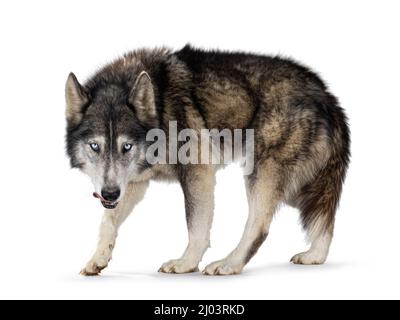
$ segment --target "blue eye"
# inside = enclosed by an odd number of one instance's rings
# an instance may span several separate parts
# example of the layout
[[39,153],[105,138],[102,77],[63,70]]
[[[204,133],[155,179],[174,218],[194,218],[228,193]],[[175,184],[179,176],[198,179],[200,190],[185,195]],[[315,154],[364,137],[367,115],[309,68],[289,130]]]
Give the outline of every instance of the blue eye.
[[99,150],[99,145],[96,143],[90,143],[90,146],[93,151],[98,152]]
[[123,145],[123,152],[127,152],[131,150],[132,148],[132,144],[126,143]]

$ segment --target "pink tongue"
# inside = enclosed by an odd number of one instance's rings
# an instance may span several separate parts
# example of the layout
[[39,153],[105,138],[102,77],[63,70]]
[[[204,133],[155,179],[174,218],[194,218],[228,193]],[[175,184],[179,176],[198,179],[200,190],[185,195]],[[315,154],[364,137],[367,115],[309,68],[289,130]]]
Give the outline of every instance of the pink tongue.
[[93,197],[100,199],[100,201],[105,202],[103,203],[111,204],[112,202],[105,200],[102,196],[95,192],[93,192]]
[[94,192],[93,193],[93,197],[97,198],[104,201],[104,200],[98,193]]

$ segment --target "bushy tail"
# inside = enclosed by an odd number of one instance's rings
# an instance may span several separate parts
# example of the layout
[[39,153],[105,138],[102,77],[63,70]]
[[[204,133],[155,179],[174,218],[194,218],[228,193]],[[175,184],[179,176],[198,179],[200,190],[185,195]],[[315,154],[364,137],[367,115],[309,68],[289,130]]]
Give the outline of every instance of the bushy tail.
[[325,232],[333,232],[335,214],[339,201],[350,158],[350,134],[346,117],[343,111],[339,106],[335,106],[331,115],[332,127],[330,133],[331,147],[331,155],[325,167],[318,173],[313,181],[302,188],[298,198],[298,205],[301,212],[301,219],[303,227],[307,230],[309,238],[313,239]]

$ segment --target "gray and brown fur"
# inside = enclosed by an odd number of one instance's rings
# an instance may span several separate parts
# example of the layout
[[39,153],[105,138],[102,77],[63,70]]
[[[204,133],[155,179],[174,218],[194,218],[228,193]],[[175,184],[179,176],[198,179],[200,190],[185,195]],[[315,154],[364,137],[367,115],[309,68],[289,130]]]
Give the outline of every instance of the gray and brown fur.
[[[196,271],[208,244],[214,204],[215,165],[151,165],[142,157],[148,144],[145,140],[146,132],[152,128],[160,128],[168,132],[169,121],[177,121],[178,129],[255,129],[255,167],[253,173],[245,177],[249,209],[249,215],[244,234],[238,246],[224,259],[208,265],[203,272],[210,275],[238,274],[265,240],[276,208],[284,202],[300,210],[302,224],[311,242],[310,250],[292,257],[293,263],[317,264],[325,262],[333,233],[335,215],[349,161],[350,138],[346,117],[337,100],[318,76],[307,68],[289,59],[250,54],[200,50],[187,46],[176,52],[165,49],[139,50],[127,54],[100,70],[84,84],[80,85],[72,73],[68,79],[66,89],[67,111],[67,150],[72,166],[80,168],[90,175],[101,164],[102,177],[93,178],[100,187],[117,187],[121,189],[120,204],[114,210],[106,210],[98,250],[82,272],[86,275],[97,274],[110,260],[118,228],[138,201],[142,199],[149,179],[177,180],[183,187],[190,244],[182,257],[165,263],[159,271],[179,273]],[[87,156],[91,151],[85,146],[90,136],[103,136],[102,152],[96,155]],[[135,152],[127,156],[121,152],[118,137],[122,135],[135,145]],[[113,231],[105,235],[110,226]]]

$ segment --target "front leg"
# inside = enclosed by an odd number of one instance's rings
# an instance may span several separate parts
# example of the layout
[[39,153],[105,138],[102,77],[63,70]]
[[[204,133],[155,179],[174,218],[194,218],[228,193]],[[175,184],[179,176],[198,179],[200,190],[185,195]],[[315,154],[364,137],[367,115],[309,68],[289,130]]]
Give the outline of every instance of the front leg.
[[209,166],[199,166],[190,166],[186,168],[181,177],[181,185],[184,193],[185,201],[186,218],[187,222],[189,241],[187,248],[181,258],[169,261],[163,264],[158,272],[169,273],[186,273],[198,271],[198,266],[205,252],[209,246],[210,238],[210,231],[213,217],[214,203],[215,170]]
[[108,264],[111,259],[119,228],[131,212],[136,204],[142,200],[148,185],[148,182],[141,182],[139,183],[130,183],[127,188],[123,197],[116,209],[105,210],[101,225],[99,240],[96,251],[84,269],[82,269],[81,274],[87,276],[91,276],[98,275]]

